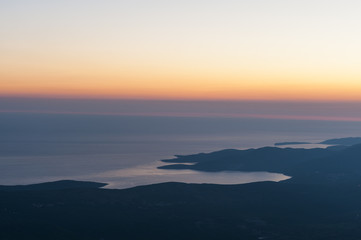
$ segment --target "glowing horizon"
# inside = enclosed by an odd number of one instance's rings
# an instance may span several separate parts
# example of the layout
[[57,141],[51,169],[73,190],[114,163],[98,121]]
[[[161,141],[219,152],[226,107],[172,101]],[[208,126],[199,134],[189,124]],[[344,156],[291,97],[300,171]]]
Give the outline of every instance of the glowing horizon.
[[359,1],[312,1],[308,0],[300,2],[276,0],[271,3],[264,0],[256,1],[184,1],[177,3],[158,0],[151,3],[144,0],[100,3],[96,1],[22,1],[5,1],[1,3],[0,18],[2,37],[0,44],[0,96],[86,98],[153,99],[224,100],[270,100],[361,101],[361,46],[361,34],[358,30],[361,20],[358,10],[361,6]]

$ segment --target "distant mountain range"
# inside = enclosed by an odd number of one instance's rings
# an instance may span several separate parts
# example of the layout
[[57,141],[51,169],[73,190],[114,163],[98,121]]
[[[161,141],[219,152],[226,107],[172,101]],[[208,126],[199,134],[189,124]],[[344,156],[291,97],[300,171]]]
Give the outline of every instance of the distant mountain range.
[[[351,146],[357,144],[361,144],[361,137],[349,137],[347,138],[343,138],[331,139],[316,143],[316,144],[335,145],[340,145]],[[279,142],[274,144],[275,146],[294,145],[309,144],[313,144],[315,143],[307,142]]]
[[361,144],[361,137],[350,137],[346,138],[331,139],[321,142],[320,143],[320,144],[335,145],[341,145],[350,146],[358,144]]

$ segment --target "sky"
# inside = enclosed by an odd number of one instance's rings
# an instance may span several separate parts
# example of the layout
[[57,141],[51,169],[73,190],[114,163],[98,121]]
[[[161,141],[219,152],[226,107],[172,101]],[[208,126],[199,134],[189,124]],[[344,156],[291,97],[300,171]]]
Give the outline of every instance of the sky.
[[109,0],[105,1],[85,0],[16,0],[1,0],[0,8],[0,96],[14,98],[32,97],[39,98],[77,98],[174,100],[295,101],[361,101],[361,14],[361,2],[357,0],[305,0],[301,1],[289,0],[221,0],[184,0],[180,1],[164,0]]

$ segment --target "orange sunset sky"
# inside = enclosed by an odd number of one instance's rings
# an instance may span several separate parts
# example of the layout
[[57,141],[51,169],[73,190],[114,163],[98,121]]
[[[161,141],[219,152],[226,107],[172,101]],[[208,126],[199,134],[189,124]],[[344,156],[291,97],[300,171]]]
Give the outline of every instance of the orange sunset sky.
[[0,96],[70,97],[81,98],[179,99],[286,100],[361,100],[361,26],[361,1],[304,1],[276,0],[214,1],[210,0],[158,1],[135,0],[131,1],[44,1],[6,0],[0,2]]

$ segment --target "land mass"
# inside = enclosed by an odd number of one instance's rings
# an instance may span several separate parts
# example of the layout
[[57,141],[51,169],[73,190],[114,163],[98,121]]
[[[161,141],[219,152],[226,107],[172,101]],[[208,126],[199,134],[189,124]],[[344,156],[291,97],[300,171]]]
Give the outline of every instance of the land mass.
[[178,183],[165,183],[119,190],[92,188],[71,188],[63,189],[0,191],[0,239],[53,239],[57,240],[82,239],[176,239],[244,239],[305,240],[312,239],[337,240],[341,239],[352,240],[360,239],[361,233],[360,204],[361,198],[360,181],[353,184],[334,185],[330,184],[306,184],[265,182],[237,185],[190,184]]
[[109,184],[104,183],[101,183],[84,181],[62,180],[58,181],[50,182],[36,184],[24,185],[20,185],[8,186],[0,185],[0,190],[10,191],[27,190],[54,190],[73,189],[81,189],[94,188],[98,188],[103,187]]
[[[325,148],[314,148],[310,149],[294,148],[262,147],[264,148],[242,150],[230,149],[218,151],[210,153],[204,153],[189,155],[177,155],[176,158],[163,160],[162,161],[170,164],[158,167],[161,169],[176,169],[180,170],[185,169],[192,170],[213,172],[220,171],[264,171],[285,174],[293,178],[286,180],[300,183],[311,182],[319,183],[325,181],[329,183],[334,182],[349,181],[358,179],[361,175],[361,143],[356,145],[346,146],[342,145],[332,146]],[[339,139],[339,142],[350,141],[346,139]],[[336,143],[336,140],[331,141]]]
[[341,145],[350,146],[358,144],[361,144],[361,137],[349,137],[347,138],[342,138],[332,139],[326,140],[322,142],[320,142],[320,144],[335,145]]
[[[345,138],[340,138],[330,139],[323,141],[317,143],[317,144],[332,145],[339,145],[350,146],[358,144],[361,144],[361,137],[349,137]],[[310,144],[314,144],[310,142],[303,142],[291,141],[289,142],[280,142],[273,144],[276,146],[295,145]]]
[[[290,240],[361,240],[361,144],[349,146],[337,146],[325,148],[301,149],[268,147],[264,148],[243,150],[229,149],[212,153],[184,156],[178,155],[175,159],[163,160],[168,163],[177,163],[162,168],[183,169],[192,169],[206,171],[234,170],[243,171],[269,171],[283,173],[293,177],[281,182],[264,182],[234,185],[166,183],[143,186],[122,190],[102,189],[103,183],[64,181],[25,186],[0,186],[0,239],[53,239],[57,240],[74,239],[153,239],[162,240],[201,239]],[[180,163],[192,163],[195,165],[186,165]]]
[[309,144],[313,144],[309,142],[280,142],[273,144],[276,146],[291,145],[298,145]]

